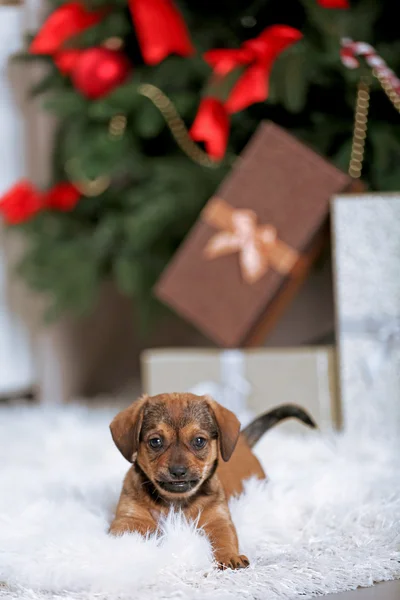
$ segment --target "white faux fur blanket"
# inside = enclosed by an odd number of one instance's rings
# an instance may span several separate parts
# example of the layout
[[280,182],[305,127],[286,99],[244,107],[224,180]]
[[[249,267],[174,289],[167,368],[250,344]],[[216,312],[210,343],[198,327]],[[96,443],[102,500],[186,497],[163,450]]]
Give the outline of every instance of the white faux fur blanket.
[[208,540],[175,514],[165,523],[162,537],[145,540],[136,534],[114,539],[106,533],[128,464],[123,460],[110,439],[108,424],[113,415],[110,410],[75,407],[50,409],[0,408],[0,597],[7,600],[102,599],[159,600],[163,598],[195,599],[288,599],[340,591],[400,577],[400,456],[389,443],[368,438],[355,440],[343,435],[328,440],[317,433],[307,433],[302,437],[288,437],[276,430],[267,434],[256,450],[270,476],[269,483],[249,482],[245,494],[231,502],[231,508],[238,531],[242,550],[252,560],[251,569],[220,572],[214,569]]

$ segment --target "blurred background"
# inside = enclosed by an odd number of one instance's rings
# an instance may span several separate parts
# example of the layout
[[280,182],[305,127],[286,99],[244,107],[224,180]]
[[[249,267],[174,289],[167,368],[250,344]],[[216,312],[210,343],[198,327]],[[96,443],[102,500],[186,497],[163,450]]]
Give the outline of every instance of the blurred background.
[[[400,142],[399,101],[392,88],[381,89],[391,78],[374,78],[369,58],[374,51],[395,72],[400,72],[400,43],[392,2],[371,0],[178,0],[52,2],[7,0],[0,2],[0,213],[0,396],[5,402],[22,396],[46,403],[62,403],[80,397],[96,399],[102,396],[133,396],[141,391],[140,352],[150,348],[219,348],[218,341],[156,299],[153,289],[212,195],[238,165],[237,159],[263,120],[272,120],[346,174],[358,179],[363,161],[362,180],[369,191],[390,192],[400,189]],[[323,249],[290,304],[257,346],[273,350],[334,346],[335,318],[329,231]],[[345,46],[344,38],[371,44],[373,48]],[[298,189],[299,201],[307,203],[307,190]],[[354,131],[356,101],[358,105],[358,131]],[[211,377],[206,371],[194,379]],[[185,369],[182,357],[175,360]],[[365,141],[369,103],[368,135]]]

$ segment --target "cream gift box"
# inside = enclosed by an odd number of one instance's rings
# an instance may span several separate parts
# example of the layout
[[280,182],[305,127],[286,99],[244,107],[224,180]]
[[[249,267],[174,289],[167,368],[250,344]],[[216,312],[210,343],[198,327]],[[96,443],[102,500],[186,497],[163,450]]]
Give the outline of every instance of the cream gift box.
[[[331,428],[337,426],[339,419],[339,411],[337,406],[335,356],[333,348],[328,346],[282,349],[217,350],[211,349],[157,349],[144,351],[141,357],[143,390],[150,395],[166,392],[178,392],[189,391],[200,394],[207,393],[235,412],[244,424],[256,416],[279,404],[286,403],[295,403],[307,409],[321,428]],[[296,424],[288,424],[284,426],[290,429],[302,427]]]
[[334,267],[336,296],[338,355],[344,428],[359,432],[361,428],[370,434],[400,439],[400,194],[379,194],[339,195],[332,200],[332,222],[334,249]]

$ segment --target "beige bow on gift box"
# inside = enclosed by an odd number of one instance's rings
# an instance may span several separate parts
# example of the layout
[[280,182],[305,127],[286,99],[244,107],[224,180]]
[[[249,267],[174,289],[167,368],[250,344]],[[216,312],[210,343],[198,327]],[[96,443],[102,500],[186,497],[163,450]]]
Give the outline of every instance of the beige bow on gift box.
[[270,267],[283,274],[290,273],[299,258],[299,253],[279,239],[276,228],[270,224],[264,225],[258,225],[256,213],[252,210],[232,208],[228,203],[218,197],[209,202],[203,211],[203,218],[209,225],[222,230],[210,239],[204,250],[204,254],[207,259],[212,259],[238,252],[239,256],[239,263],[242,276],[245,282],[251,284],[257,282],[267,272]]

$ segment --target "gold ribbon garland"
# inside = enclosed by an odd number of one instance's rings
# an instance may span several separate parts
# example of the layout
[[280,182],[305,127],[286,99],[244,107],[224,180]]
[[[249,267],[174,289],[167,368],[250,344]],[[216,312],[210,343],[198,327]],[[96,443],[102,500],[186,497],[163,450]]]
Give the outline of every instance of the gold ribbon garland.
[[[169,128],[179,147],[185,152],[188,157],[201,166],[211,168],[217,168],[221,163],[212,159],[191,139],[183,120],[171,100],[158,88],[151,84],[141,84],[138,89],[139,94],[149,99],[162,114]],[[99,196],[107,190],[111,183],[111,177],[108,175],[100,175],[94,179],[90,179],[82,172],[78,159],[72,158],[65,163],[65,170],[69,179],[82,195],[89,197]],[[120,137],[124,134],[126,128],[127,120],[123,114],[113,116],[109,124],[109,133],[112,139],[116,139]]]
[[351,177],[355,179],[359,178],[361,174],[364,156],[368,117],[370,94],[370,86],[367,80],[361,79],[358,85],[354,122],[354,127],[350,162],[348,172]]
[[[108,175],[101,175],[93,179],[88,178],[82,171],[78,159],[72,158],[65,163],[65,171],[70,181],[83,196],[88,197],[95,197],[104,193],[109,187],[111,183],[111,177]],[[112,117],[109,124],[109,134],[112,141],[115,141],[123,136],[126,128],[127,120],[125,115],[119,114]]]
[[[359,81],[356,103],[353,136],[350,162],[348,172],[351,177],[355,179],[360,178],[364,161],[365,147],[365,143],[367,134],[369,105],[370,99],[370,81],[364,77]],[[396,110],[400,113],[400,96],[395,90],[388,79],[381,74],[378,70],[373,69],[372,74],[379,82],[383,90]]]
[[210,158],[207,153],[200,148],[191,138],[183,120],[180,116],[173,103],[159,88],[152,84],[141,84],[138,89],[139,93],[150,100],[162,114],[170,130],[178,145],[193,161],[202,166],[210,168],[217,168],[221,163]]
[[94,179],[89,179],[81,170],[79,162],[76,158],[71,158],[65,164],[65,171],[70,181],[81,194],[86,197],[95,197],[104,193],[109,187],[111,183],[111,178],[107,175],[103,175],[99,176]]
[[[171,100],[155,85],[145,83],[138,86],[138,93],[150,100],[162,115],[178,145],[188,157],[201,166],[211,168],[217,168],[221,163],[210,158],[191,138],[183,120]],[[107,190],[111,184],[111,176],[106,174],[90,180],[82,171],[78,159],[72,158],[65,163],[65,171],[69,179],[82,195],[89,197],[99,196]],[[112,139],[119,139],[125,132],[127,121],[124,115],[119,114],[111,118],[109,125],[109,134]],[[110,37],[103,43],[104,47],[117,51],[123,47],[123,40],[119,37]]]
[[372,72],[373,76],[378,80],[382,88],[390,101],[398,112],[400,112],[400,96],[395,90],[388,79],[381,75],[377,69],[373,69]]

